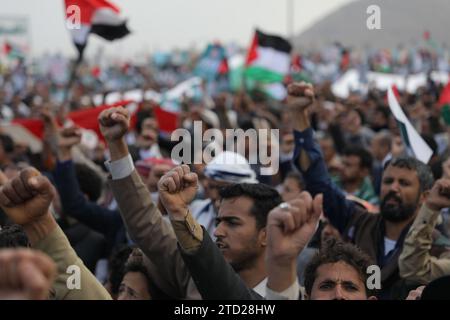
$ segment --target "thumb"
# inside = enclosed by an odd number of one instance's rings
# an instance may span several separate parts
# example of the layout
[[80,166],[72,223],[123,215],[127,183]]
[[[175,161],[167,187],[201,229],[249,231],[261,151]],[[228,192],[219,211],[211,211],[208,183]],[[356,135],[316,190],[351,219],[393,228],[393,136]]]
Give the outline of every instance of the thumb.
[[0,170],[0,186],[2,186],[7,183],[9,179],[6,176],[3,172],[4,171]]
[[34,194],[39,194],[53,200],[54,194],[54,188],[50,182],[45,176],[41,175],[39,171],[32,167],[24,169],[20,173],[21,179],[25,182],[25,186]]

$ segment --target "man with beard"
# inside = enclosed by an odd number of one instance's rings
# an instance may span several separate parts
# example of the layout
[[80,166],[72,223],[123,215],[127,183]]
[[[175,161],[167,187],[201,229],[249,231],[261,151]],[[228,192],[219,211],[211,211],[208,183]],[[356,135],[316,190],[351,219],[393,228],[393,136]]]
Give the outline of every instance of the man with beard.
[[406,234],[429,190],[433,184],[433,177],[429,168],[421,162],[412,158],[401,158],[393,159],[386,168],[383,173],[380,196],[381,202],[380,214],[370,214],[346,199],[344,193],[331,182],[319,147],[313,138],[313,131],[310,125],[308,112],[314,101],[314,90],[312,86],[302,83],[296,83],[289,86],[288,106],[292,116],[296,147],[294,153],[294,163],[302,173],[306,183],[307,190],[313,196],[322,192],[324,199],[324,213],[332,224],[340,231],[344,239],[357,245],[373,259],[381,269],[381,289],[378,297],[383,299],[404,298],[403,292],[406,284],[399,276],[398,261]]
[[335,180],[336,185],[342,188],[347,194],[355,196],[374,205],[378,205],[378,198],[373,187],[370,175],[372,168],[372,156],[366,149],[356,146],[352,146],[346,148],[343,152],[342,161],[343,167],[339,176]]

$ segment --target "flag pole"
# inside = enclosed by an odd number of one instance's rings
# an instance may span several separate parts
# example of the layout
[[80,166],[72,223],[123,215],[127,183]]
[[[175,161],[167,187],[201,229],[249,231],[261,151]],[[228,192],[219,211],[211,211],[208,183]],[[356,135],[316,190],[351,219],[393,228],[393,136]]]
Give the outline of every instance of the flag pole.
[[68,84],[67,85],[64,92],[63,105],[64,105],[68,102],[70,90],[72,86],[75,81],[78,68],[81,63],[83,59],[84,46],[82,47],[78,47],[77,45],[78,52],[78,56],[72,67],[71,73]]
[[287,24],[287,30],[288,38],[291,42],[293,41],[294,33],[294,0],[287,0],[287,20],[286,18]]

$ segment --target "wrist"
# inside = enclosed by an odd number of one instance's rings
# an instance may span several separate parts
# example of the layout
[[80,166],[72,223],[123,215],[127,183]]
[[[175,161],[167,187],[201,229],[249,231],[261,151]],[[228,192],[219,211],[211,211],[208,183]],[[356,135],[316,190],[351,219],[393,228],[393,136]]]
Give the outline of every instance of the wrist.
[[438,212],[441,211],[441,208],[439,208],[431,203],[425,202],[425,207],[432,211]]
[[276,263],[275,261],[268,261],[267,267],[268,275],[268,280],[267,284],[268,288],[276,292],[282,292],[291,286],[297,278],[296,261],[292,261],[291,263],[285,264]]
[[298,131],[303,131],[307,129],[311,126],[310,124],[309,117],[307,109],[293,113],[292,115],[294,120],[293,121],[293,128]]
[[127,143],[126,145],[125,141],[123,137],[122,138],[114,140],[107,140],[107,144],[109,149],[111,160],[112,161],[118,160],[123,158],[127,156],[129,153]]
[[49,211],[48,213],[38,219],[26,224],[22,226],[26,234],[31,245],[33,246],[39,242],[47,237],[57,226],[57,223]]
[[71,148],[59,148],[57,152],[57,156],[58,160],[62,162],[67,161],[72,159],[71,150]]
[[184,207],[172,208],[169,210],[167,210],[169,214],[170,219],[173,220],[178,220],[182,221],[185,220],[185,219],[188,214],[189,208],[186,206],[182,206]]

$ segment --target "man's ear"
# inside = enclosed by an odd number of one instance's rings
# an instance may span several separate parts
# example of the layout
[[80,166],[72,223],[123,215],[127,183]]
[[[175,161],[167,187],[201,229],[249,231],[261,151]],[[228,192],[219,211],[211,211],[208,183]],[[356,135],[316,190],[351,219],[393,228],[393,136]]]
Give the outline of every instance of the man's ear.
[[261,246],[266,247],[267,245],[267,231],[266,226],[258,231],[258,239],[260,244],[261,242]]

